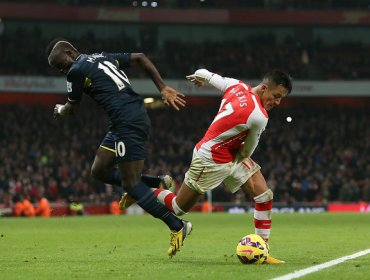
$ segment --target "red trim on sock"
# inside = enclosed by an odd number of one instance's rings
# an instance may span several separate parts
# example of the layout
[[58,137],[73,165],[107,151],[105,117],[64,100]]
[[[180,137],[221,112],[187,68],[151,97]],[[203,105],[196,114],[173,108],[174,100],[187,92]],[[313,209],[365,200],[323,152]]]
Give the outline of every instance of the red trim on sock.
[[255,228],[262,229],[270,229],[271,227],[271,220],[262,220],[254,219],[254,222]]
[[155,197],[159,197],[157,196],[164,190],[162,189],[156,189],[152,192],[154,192]]
[[267,211],[272,209],[272,200],[262,203],[255,203],[255,210],[260,211]]
[[[174,193],[170,192],[164,197],[163,201],[164,205],[170,212],[174,213],[174,212],[172,205],[172,200],[177,196]],[[159,195],[162,191],[166,191],[168,190],[160,189],[155,189],[153,192],[156,198],[157,196],[157,199]],[[161,200],[160,202],[162,203]]]
[[172,206],[172,202],[173,200],[176,196],[175,194],[171,193],[170,193],[166,195],[164,199],[165,207],[170,211],[173,213],[174,211]]

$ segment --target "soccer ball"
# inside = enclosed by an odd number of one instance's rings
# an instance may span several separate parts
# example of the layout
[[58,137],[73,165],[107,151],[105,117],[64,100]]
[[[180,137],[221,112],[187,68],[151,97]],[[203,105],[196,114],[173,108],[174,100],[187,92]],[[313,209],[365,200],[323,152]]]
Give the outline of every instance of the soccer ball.
[[241,239],[238,244],[236,249],[236,253],[240,261],[244,264],[263,264],[266,260],[269,254],[269,250],[268,245],[263,239],[263,238],[258,235],[254,234],[249,234]]

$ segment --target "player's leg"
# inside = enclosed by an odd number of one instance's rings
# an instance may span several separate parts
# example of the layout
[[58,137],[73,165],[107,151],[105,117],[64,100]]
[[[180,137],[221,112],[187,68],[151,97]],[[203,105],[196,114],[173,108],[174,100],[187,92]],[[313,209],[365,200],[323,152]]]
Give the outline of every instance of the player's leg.
[[145,210],[153,216],[157,218],[161,219],[169,226],[171,230],[177,230],[181,229],[182,225],[181,221],[173,215],[168,215],[169,211],[158,202],[150,188],[146,184],[141,181],[141,171],[144,165],[144,160],[135,160],[131,161],[125,161],[119,162],[119,168],[122,175],[122,183],[125,187],[130,196],[137,200],[138,204]]
[[185,182],[183,182],[180,189],[178,194],[176,195],[169,190],[159,189],[153,189],[154,194],[161,203],[169,210],[174,213],[178,216],[185,214],[190,211],[199,200],[203,197],[204,193],[200,193],[197,191],[187,186]]
[[[113,134],[110,132],[108,132],[102,142],[96,153],[94,161],[92,165],[91,172],[92,177],[98,180],[111,185],[121,186],[122,181],[121,174],[119,170],[116,166],[116,153]],[[171,177],[167,175],[156,176],[146,175],[141,175],[141,180],[145,183],[152,188],[164,187],[169,188],[173,187],[173,183]]]
[[144,165],[144,160],[148,154],[146,149],[149,129],[150,128],[149,121],[144,115],[143,120],[138,122],[137,127],[123,127],[114,135],[116,154],[116,159],[122,178],[122,184],[125,188],[128,194],[137,201],[138,205],[154,217],[162,220],[171,229],[170,242],[170,246],[168,250],[168,255],[172,257],[182,246],[185,239],[190,233],[193,225],[189,222],[181,220],[170,212],[156,198],[151,188],[141,181],[141,175]]
[[197,203],[207,190],[211,190],[220,185],[227,176],[229,176],[230,170],[229,164],[217,164],[206,161],[198,155],[198,152],[194,149],[191,165],[185,175],[185,179],[177,196],[169,191],[167,190],[154,190],[154,192],[159,201],[165,205],[169,210],[177,215],[182,215],[190,211],[193,206]]
[[91,176],[96,179],[100,181],[105,183],[114,185],[119,186],[121,185],[121,176],[118,168],[115,168],[116,158],[115,151],[108,148],[104,146],[100,146],[97,151],[95,157],[94,161],[91,168]]
[[[105,183],[120,186],[122,182],[120,170],[115,166],[115,151],[108,150],[104,147],[100,146],[97,151],[91,170],[92,177],[96,179]],[[168,175],[153,176],[149,175],[141,174],[141,180],[145,183],[152,188],[159,188],[161,185],[169,188],[173,186],[172,178]]]
[[[152,191],[156,194],[158,194],[157,188],[159,190],[168,190],[168,194],[173,194],[175,190],[175,183],[172,177],[168,175],[152,176],[156,178],[149,178],[150,176],[146,175],[142,175],[141,177],[142,181],[152,188]],[[124,210],[128,208],[132,205],[136,203],[136,200],[129,195],[128,193],[124,193],[121,198],[119,202],[119,208],[120,210]],[[158,183],[156,180],[157,177],[160,181],[159,185],[157,185]]]
[[268,187],[264,178],[260,170],[260,166],[251,159],[247,157],[242,163],[235,163],[231,168],[231,175],[224,180],[224,184],[233,194],[241,188],[255,199],[255,204],[254,221],[255,225],[255,233],[259,235],[267,241],[269,237],[271,224],[271,218],[272,200],[273,196],[272,192]]
[[180,249],[186,236],[189,235],[192,229],[192,224],[189,222],[181,220],[171,213],[156,199],[152,190],[139,178],[144,165],[144,160],[136,160],[134,161],[125,161],[119,162],[119,168],[122,175],[122,180],[129,195],[134,198],[143,209],[154,217],[162,220],[171,229],[171,236],[170,247],[168,251],[169,256],[175,255]]
[[[258,170],[242,185],[242,189],[252,196],[255,202],[254,221],[255,229],[255,233],[261,236],[267,242],[269,239],[271,229],[272,219],[271,215],[272,211],[273,193],[267,185],[266,181],[260,170]],[[271,256],[268,256],[266,263],[273,264],[281,264],[286,263]]]
[[248,193],[253,198],[255,202],[254,221],[255,229],[255,233],[261,236],[264,240],[268,241],[270,235],[271,227],[271,218],[272,210],[273,192],[268,187],[263,175],[259,169],[258,171],[251,176],[245,184],[243,184],[242,189]]

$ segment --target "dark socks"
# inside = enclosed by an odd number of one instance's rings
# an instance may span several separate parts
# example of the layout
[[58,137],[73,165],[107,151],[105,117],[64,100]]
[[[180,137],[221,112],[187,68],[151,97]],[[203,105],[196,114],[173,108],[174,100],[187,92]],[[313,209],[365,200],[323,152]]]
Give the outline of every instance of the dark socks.
[[161,180],[158,176],[142,175],[141,176],[141,181],[145,183],[145,184],[151,188],[159,188],[159,187]]
[[179,231],[183,226],[182,221],[174,215],[168,211],[168,209],[159,202],[154,195],[154,194],[150,188],[141,181],[132,188],[127,191],[130,196],[137,200],[138,205],[140,205],[146,212],[150,213],[153,217],[158,218],[165,222],[171,230]]
[[[112,185],[121,186],[122,182],[121,181],[121,175],[118,168],[114,168],[107,174],[105,182]],[[161,180],[158,176],[142,175],[141,178],[142,182],[143,182],[148,186],[151,188],[158,188],[161,181]]]

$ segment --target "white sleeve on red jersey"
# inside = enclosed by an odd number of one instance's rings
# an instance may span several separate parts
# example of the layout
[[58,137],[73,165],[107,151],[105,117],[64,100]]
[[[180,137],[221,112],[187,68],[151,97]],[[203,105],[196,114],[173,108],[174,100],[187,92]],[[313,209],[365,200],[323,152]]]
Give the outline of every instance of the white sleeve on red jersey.
[[240,83],[240,81],[232,78],[223,77],[217,74],[211,72],[206,69],[200,69],[195,72],[195,75],[196,79],[200,79],[199,80],[208,82],[209,84],[213,86],[217,89],[224,93],[229,87],[234,85]]
[[255,96],[251,96],[253,100],[256,105],[248,120],[249,127],[249,131],[247,136],[242,147],[240,148],[238,157],[238,161],[240,161],[251,156],[256,148],[258,144],[261,133],[264,131],[268,121],[268,119],[263,113],[260,109],[257,103],[258,103]]

